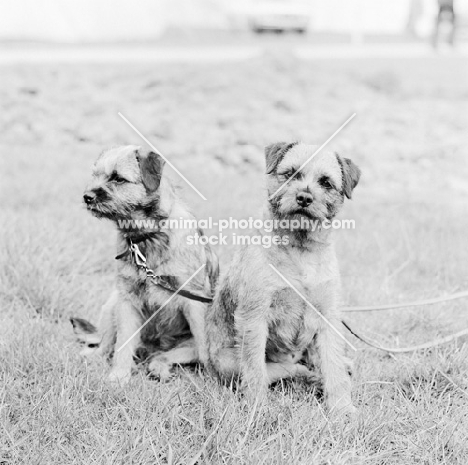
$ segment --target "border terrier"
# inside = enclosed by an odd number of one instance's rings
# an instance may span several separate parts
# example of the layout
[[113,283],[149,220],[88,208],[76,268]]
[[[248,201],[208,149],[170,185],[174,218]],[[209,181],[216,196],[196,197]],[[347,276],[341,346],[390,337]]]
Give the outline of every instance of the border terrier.
[[[178,197],[175,188],[167,176],[163,175],[164,161],[158,153],[144,151],[138,146],[123,146],[104,151],[95,163],[91,181],[83,197],[87,210],[97,217],[110,219],[116,223],[118,231],[118,270],[115,288],[102,309],[98,329],[85,320],[73,317],[72,324],[79,341],[85,345],[82,355],[89,355],[94,352],[113,360],[109,380],[123,384],[129,380],[137,351],[142,348],[150,352],[148,367],[151,374],[162,379],[170,378],[170,369],[175,364],[203,363],[207,361],[207,350],[204,325],[206,303],[188,298],[182,294],[212,296],[219,274],[217,257],[208,246],[187,244],[187,236],[202,233],[197,227],[195,218]],[[137,265],[132,249],[134,243],[146,259],[146,265],[158,275],[170,281],[170,289],[148,280],[146,271]],[[176,296],[174,292],[203,264],[207,265]],[[168,227],[171,219],[188,221],[188,228],[181,229]],[[151,318],[150,322],[139,331],[142,325]]]
[[[264,219],[272,221],[275,226],[271,234],[289,239],[269,248],[249,244],[237,250],[229,269],[222,279],[216,292],[213,304],[207,312],[206,325],[210,365],[222,379],[228,380],[241,375],[242,387],[251,398],[264,396],[269,384],[283,378],[305,377],[311,380],[319,373],[328,409],[349,413],[355,410],[351,400],[351,383],[344,348],[344,341],[275,271],[272,266],[277,270],[341,333],[342,324],[338,309],[340,282],[338,265],[329,230],[321,226],[323,221],[333,219],[342,206],[345,196],[349,199],[360,178],[360,170],[353,162],[334,153],[318,153],[302,170],[298,170],[311,156],[318,147],[301,143],[276,143],[265,148],[268,199],[264,211]],[[296,220],[302,226],[291,228],[281,220]],[[303,218],[320,225],[316,228],[304,227]],[[276,191],[287,182],[280,192]]]

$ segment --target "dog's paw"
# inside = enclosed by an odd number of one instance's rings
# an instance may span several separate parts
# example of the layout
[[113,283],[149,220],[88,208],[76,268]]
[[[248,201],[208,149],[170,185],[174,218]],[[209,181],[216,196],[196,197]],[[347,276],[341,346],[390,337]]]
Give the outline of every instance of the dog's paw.
[[320,376],[315,372],[310,370],[305,366],[299,363],[295,365],[296,371],[294,376],[297,377],[303,378],[306,382],[312,384],[319,383],[320,381]]
[[352,403],[347,403],[349,404],[335,406],[335,407],[334,411],[340,415],[344,415],[353,416],[357,413],[357,409],[356,408]]
[[357,408],[353,405],[349,396],[344,396],[335,400],[331,400],[331,399],[327,402],[332,415],[341,417],[344,416],[353,417],[357,412]]
[[267,392],[254,392],[250,390],[246,389],[240,391],[241,395],[242,403],[248,411],[252,411],[252,409],[259,409],[266,404],[267,400]]
[[262,405],[266,401],[268,393],[268,385],[257,383],[259,384],[247,384],[246,382],[242,382],[241,387],[239,391],[246,403],[251,406],[258,405],[256,406]]
[[167,381],[171,379],[173,375],[170,370],[170,365],[163,361],[157,359],[153,359],[148,366],[148,370],[151,376],[156,378],[163,382]]
[[127,384],[130,380],[131,376],[131,371],[124,369],[112,369],[108,377],[108,380],[112,386],[123,386]]

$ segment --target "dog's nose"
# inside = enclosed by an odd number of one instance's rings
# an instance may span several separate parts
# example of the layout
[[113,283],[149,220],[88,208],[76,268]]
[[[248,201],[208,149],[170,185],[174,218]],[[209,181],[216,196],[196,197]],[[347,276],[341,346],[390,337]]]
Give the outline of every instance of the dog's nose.
[[312,203],[313,199],[313,198],[311,194],[306,192],[301,192],[296,195],[296,200],[297,204],[303,208],[309,207],[308,206]]
[[84,201],[87,205],[91,203],[95,200],[96,196],[96,194],[92,191],[88,191],[83,195],[83,199]]

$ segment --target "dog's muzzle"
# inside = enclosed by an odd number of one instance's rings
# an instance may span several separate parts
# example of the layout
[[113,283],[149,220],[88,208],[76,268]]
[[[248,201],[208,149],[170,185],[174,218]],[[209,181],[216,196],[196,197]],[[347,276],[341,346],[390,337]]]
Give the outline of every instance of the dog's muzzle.
[[95,192],[91,191],[86,191],[83,196],[83,200],[86,205],[90,205],[95,202],[97,196]]
[[313,198],[311,194],[307,192],[301,192],[296,195],[296,201],[298,205],[302,208],[306,208],[313,202]]
[[95,188],[86,190],[83,196],[83,199],[85,203],[88,207],[93,205],[97,203],[101,203],[109,199],[109,197],[107,193],[103,188],[99,187]]

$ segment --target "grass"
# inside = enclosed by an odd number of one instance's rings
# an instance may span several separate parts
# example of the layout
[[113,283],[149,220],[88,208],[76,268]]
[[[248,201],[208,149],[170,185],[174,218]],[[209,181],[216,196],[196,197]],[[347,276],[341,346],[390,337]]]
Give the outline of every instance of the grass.
[[[182,194],[198,217],[254,217],[262,202],[263,145],[279,140],[296,140],[321,143],[355,110],[358,116],[330,147],[353,159],[363,170],[362,180],[341,216],[356,219],[356,230],[336,232],[336,241],[342,273],[344,303],[352,305],[395,302],[431,297],[468,288],[466,233],[468,226],[467,152],[468,102],[467,71],[455,56],[431,59],[300,62],[274,53],[259,60],[235,64],[150,66],[19,66],[2,68],[0,134],[3,219],[0,254],[0,464],[242,463],[295,464],[465,464],[468,457],[468,350],[466,338],[432,350],[392,357],[358,344],[352,394],[360,413],[353,423],[330,422],[313,392],[299,383],[282,383],[271,389],[267,405],[252,413],[232,391],[220,386],[200,369],[180,368],[171,383],[159,384],[138,371],[125,389],[112,389],[104,382],[108,367],[99,361],[85,362],[79,358],[68,317],[75,314],[95,321],[112,284],[115,256],[112,226],[88,216],[79,203],[94,160],[104,146],[141,141],[116,115],[121,110],[209,199],[205,202],[183,185]],[[349,322],[363,334],[390,345],[411,345],[467,327],[466,302],[461,300],[426,308],[346,315]],[[223,268],[228,263],[234,246],[217,248]]]

